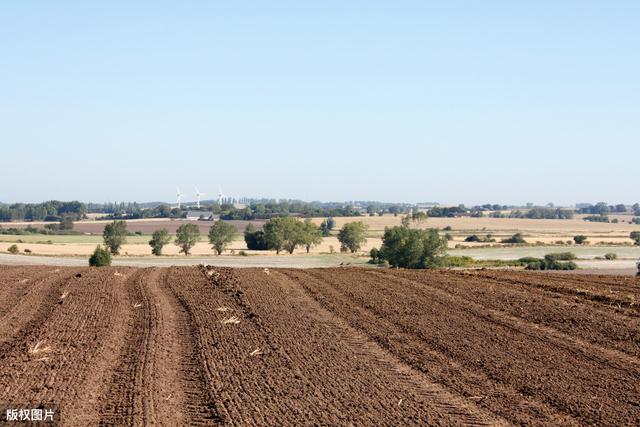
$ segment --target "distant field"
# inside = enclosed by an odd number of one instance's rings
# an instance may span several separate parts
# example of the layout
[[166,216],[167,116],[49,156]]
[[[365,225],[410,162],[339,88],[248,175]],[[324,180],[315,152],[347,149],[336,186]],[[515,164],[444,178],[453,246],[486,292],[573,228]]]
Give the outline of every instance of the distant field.
[[[37,235],[0,235],[0,242],[14,242],[21,241],[25,243],[31,243],[48,244],[49,241],[56,245],[63,244],[90,244],[94,245],[103,242],[102,235],[47,235],[35,234]],[[135,244],[146,244],[150,240],[150,236],[136,236],[128,236],[127,239],[128,243]]]
[[[442,229],[448,226],[452,228],[451,234],[454,239],[450,244],[451,248],[459,243],[470,246],[478,245],[463,242],[465,238],[472,234],[482,235],[490,233],[498,240],[519,232],[524,234],[527,241],[534,243],[538,241],[549,244],[559,241],[572,240],[574,235],[583,234],[587,236],[591,244],[612,243],[620,244],[632,242],[629,238],[630,231],[640,231],[640,226],[624,222],[616,223],[604,223],[588,222],[580,218],[569,220],[546,220],[503,218],[429,218],[423,221],[411,223],[413,227],[424,228],[437,228]],[[376,216],[372,217],[368,216],[343,218],[336,218],[336,228],[342,227],[346,222],[361,221],[369,226],[369,232],[371,236],[381,236],[385,228],[400,225],[402,216],[386,215],[382,217]],[[324,218],[315,218],[314,222],[318,224],[322,222]]]
[[[575,232],[598,233],[610,233],[627,234],[631,231],[640,230],[640,226],[627,223],[601,223],[584,221],[580,215],[578,218],[569,220],[548,220],[505,218],[472,218],[468,217],[454,218],[429,218],[421,222],[413,224],[423,228],[443,228],[450,225],[454,231],[473,231],[484,230],[488,232],[494,231],[522,231],[534,233],[571,233]],[[355,221],[361,221],[368,225],[371,231],[384,231],[384,228],[401,224],[402,216],[386,215],[382,217],[376,216],[349,217],[343,218],[339,217],[335,218],[338,229],[345,223]],[[324,219],[315,217],[314,222],[318,224]]]
[[[151,234],[155,231],[163,228],[167,229],[170,233],[175,233],[179,226],[186,223],[193,223],[198,225],[201,233],[206,235],[213,222],[205,221],[171,220],[169,219],[145,219],[143,220],[127,220],[127,229],[131,232],[140,232],[144,234]],[[101,234],[105,226],[109,221],[91,221],[79,221],[74,223],[74,230],[83,233]],[[18,223],[0,223],[0,226],[7,228],[11,227],[18,228],[25,228],[28,226],[38,227],[40,228],[49,223],[41,222],[22,222]],[[243,231],[249,223],[253,223],[257,228],[262,227],[265,221],[261,220],[255,220],[253,221],[225,221],[235,226],[238,231]]]
[[496,248],[460,249],[449,250],[449,255],[459,255],[468,256],[481,260],[485,259],[504,260],[516,259],[527,256],[542,257],[548,253],[569,251],[575,254],[579,258],[592,259],[596,257],[602,257],[608,253],[616,253],[619,259],[636,259],[640,258],[640,246],[624,247],[613,246],[593,247],[585,247],[577,246],[564,248],[564,247],[531,247]]
[[[452,236],[449,246],[453,254],[457,254],[456,246],[471,248],[459,253],[483,259],[501,259],[543,255],[551,251],[570,250],[588,257],[602,256],[607,252],[616,252],[620,258],[640,257],[640,248],[632,247],[629,232],[639,230],[640,226],[621,222],[617,224],[585,222],[581,219],[567,220],[550,220],[475,218],[430,218],[418,223],[412,223],[413,227],[442,229],[448,226],[453,229],[447,232]],[[0,235],[0,252],[6,251],[10,245],[17,242],[20,251],[29,250],[39,255],[88,256],[102,240],[101,234],[106,223],[102,221],[81,221],[75,223],[74,230],[94,234],[68,235]],[[172,235],[180,225],[190,222],[197,224],[201,232],[201,241],[193,248],[193,256],[211,256],[213,251],[205,239],[212,222],[161,219],[127,220],[128,231],[145,233],[141,236],[129,236],[121,251],[122,255],[139,256],[151,256],[151,249],[148,244],[151,232],[165,227]],[[363,256],[372,248],[380,247],[382,235],[385,227],[400,225],[402,216],[385,215],[372,217],[368,216],[343,218],[337,217],[333,235],[324,239],[322,243],[311,250],[311,254],[323,254],[340,251],[340,244],[336,237],[337,230],[347,222],[362,221],[369,226],[368,239],[361,252]],[[506,248],[478,248],[485,243],[468,243],[463,240],[472,233],[482,236],[490,233],[498,241],[517,232],[522,233],[529,244],[539,242],[545,245],[552,245],[559,241],[564,242],[571,241],[576,234],[585,234],[592,247],[577,247],[573,245]],[[228,221],[235,226],[239,234],[228,250],[238,253],[241,249],[252,255],[274,255],[273,251],[248,251],[241,233],[250,222],[260,229],[265,221]],[[42,227],[45,223],[0,223],[3,228],[33,226]],[[165,255],[179,255],[177,246],[171,243],[164,248]],[[325,218],[313,218],[315,224],[320,224]],[[298,248],[295,253],[304,254],[304,248]]]

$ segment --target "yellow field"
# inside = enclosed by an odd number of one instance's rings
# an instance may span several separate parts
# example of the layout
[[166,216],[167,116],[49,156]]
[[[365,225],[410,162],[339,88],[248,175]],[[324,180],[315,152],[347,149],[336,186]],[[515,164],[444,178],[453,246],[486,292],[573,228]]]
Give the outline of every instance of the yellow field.
[[[550,245],[560,241],[571,241],[576,234],[586,234],[591,245],[630,245],[629,232],[640,231],[640,226],[622,222],[617,224],[586,222],[579,218],[571,220],[553,220],[474,218],[429,218],[423,221],[412,223],[412,227],[442,229],[449,226],[453,229],[448,232],[454,238],[449,243],[450,248],[459,247],[478,247],[486,243],[468,243],[463,240],[471,234],[484,235],[489,233],[498,241],[517,232],[522,233],[529,244],[539,242]],[[101,240],[101,236],[76,235],[68,236],[2,236],[0,238],[0,251],[5,253],[13,241],[20,239],[26,242],[17,244],[22,254],[25,248],[38,255],[89,256]],[[402,216],[384,215],[386,216],[337,218],[333,236],[325,238],[320,246],[310,249],[313,254],[327,253],[340,250],[340,245],[335,235],[338,229],[348,222],[361,221],[369,226],[368,239],[361,252],[365,253],[374,247],[380,247],[382,235],[385,227],[400,225]],[[131,236],[128,243],[123,246],[121,254],[131,256],[151,256],[151,249],[147,242],[150,236]],[[252,255],[272,255],[274,251],[248,251],[241,234],[229,248],[236,253],[243,250]],[[212,255],[213,251],[203,236],[201,241],[193,249],[192,253],[199,256]],[[164,247],[164,254],[171,256],[179,256],[178,247],[171,243]],[[324,218],[313,218],[314,223],[320,224]],[[630,217],[620,216],[620,221],[627,221]],[[304,253],[304,248],[298,248],[295,253]],[[46,240],[51,240],[53,244],[45,244]],[[136,220],[151,222],[159,220]]]
[[[640,231],[640,226],[621,222],[617,224],[589,222],[582,220],[581,217],[570,220],[551,220],[496,218],[429,218],[420,222],[413,222],[411,227],[422,228],[437,228],[442,229],[449,226],[453,229],[449,232],[454,238],[450,245],[462,244],[472,246],[477,244],[463,242],[466,237],[472,234],[484,235],[490,232],[498,241],[519,232],[525,235],[525,239],[530,243],[534,243],[538,241],[549,244],[559,241],[572,240],[575,235],[579,234],[586,235],[591,244],[598,244],[613,243],[617,244],[632,243],[629,235],[631,231]],[[381,236],[385,227],[391,227],[401,224],[402,216],[384,215],[386,216],[340,218],[336,218],[336,230],[351,221],[361,221],[369,226],[369,233],[373,236]],[[315,218],[314,222],[318,224],[322,222],[323,218]],[[620,216],[621,220],[626,220],[631,218]]]
[[[17,243],[20,252],[24,254],[24,249],[29,249],[34,254],[40,255],[79,256],[89,256],[94,250],[97,244],[93,243],[44,244],[36,243]],[[135,243],[123,245],[121,249],[121,255],[138,256],[152,256],[151,247],[147,244]],[[332,236],[324,239],[321,245],[311,249],[310,253],[315,254],[326,253],[330,253],[332,245],[335,252],[339,252],[340,248],[340,244],[336,237]],[[243,249],[248,255],[273,255],[276,251],[253,251],[247,250],[244,240],[236,240],[230,246],[225,255],[229,255],[234,250],[236,254]],[[202,240],[192,248],[192,255],[205,256],[215,255],[211,245]],[[179,249],[175,244],[169,243],[163,249],[163,254],[166,255],[185,256],[179,253]],[[381,244],[381,238],[370,238],[363,247],[362,251],[367,252],[374,247],[379,247]],[[0,252],[7,252],[8,247],[14,243],[8,242],[0,242]],[[306,249],[301,247],[295,250],[295,254],[305,253]]]

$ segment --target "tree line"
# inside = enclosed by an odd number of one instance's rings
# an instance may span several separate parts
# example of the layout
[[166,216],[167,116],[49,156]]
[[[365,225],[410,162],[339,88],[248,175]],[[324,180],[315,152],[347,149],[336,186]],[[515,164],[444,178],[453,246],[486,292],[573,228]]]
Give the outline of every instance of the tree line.
[[61,221],[65,218],[69,218],[72,222],[78,220],[85,218],[87,211],[85,204],[77,201],[65,202],[52,200],[46,202],[33,204],[19,203],[8,205],[0,205],[0,222],[21,221],[53,221],[57,222]]
[[[244,238],[248,248],[252,250],[275,250],[277,255],[282,251],[292,254],[296,248],[301,247],[308,253],[312,247],[321,244],[324,236],[328,235],[335,226],[335,220],[330,218],[322,222],[320,226],[316,225],[309,219],[302,221],[293,217],[276,217],[268,221],[261,230],[257,230],[252,224],[248,224],[244,233]],[[104,226],[103,237],[104,247],[98,246],[90,259],[90,265],[111,265],[111,255],[118,255],[122,246],[126,241],[128,234],[126,221],[116,220]],[[358,252],[366,242],[366,232],[368,227],[361,222],[353,222],[345,224],[338,232],[337,236],[340,243],[342,252]],[[218,220],[209,228],[208,240],[216,254],[221,255],[234,240],[238,233],[234,226],[222,220]],[[200,229],[195,223],[186,223],[177,228],[174,242],[180,249],[180,253],[190,254],[191,250],[200,239]],[[163,248],[173,240],[165,228],[153,232],[149,243],[153,254],[158,256],[162,255]]]

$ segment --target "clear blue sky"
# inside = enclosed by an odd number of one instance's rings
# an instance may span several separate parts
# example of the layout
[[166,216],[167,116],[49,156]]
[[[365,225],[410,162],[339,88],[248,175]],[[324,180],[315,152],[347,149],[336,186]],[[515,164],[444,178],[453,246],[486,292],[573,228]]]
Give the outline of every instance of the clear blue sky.
[[0,13],[0,201],[38,201],[51,198],[101,201],[132,200],[173,200],[176,184],[192,199],[193,186],[213,196],[221,184],[229,195],[298,198],[308,200],[354,200],[526,203],[572,203],[584,201],[634,202],[640,200],[640,1],[364,1],[101,1],[2,1]]

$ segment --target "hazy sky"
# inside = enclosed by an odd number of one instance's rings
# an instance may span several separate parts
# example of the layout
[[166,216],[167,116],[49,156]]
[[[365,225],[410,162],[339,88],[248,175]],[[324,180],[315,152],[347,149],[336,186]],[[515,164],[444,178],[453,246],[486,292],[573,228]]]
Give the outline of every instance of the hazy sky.
[[192,199],[193,187],[214,196],[220,184],[228,195],[298,198],[308,200],[352,200],[526,203],[572,203],[584,201],[634,202],[640,200],[640,1],[403,1],[347,0],[299,1],[20,1],[0,3],[0,201],[38,201],[51,198],[102,201],[131,200],[173,200],[176,184]]

